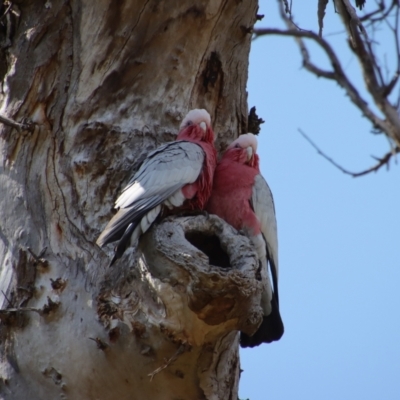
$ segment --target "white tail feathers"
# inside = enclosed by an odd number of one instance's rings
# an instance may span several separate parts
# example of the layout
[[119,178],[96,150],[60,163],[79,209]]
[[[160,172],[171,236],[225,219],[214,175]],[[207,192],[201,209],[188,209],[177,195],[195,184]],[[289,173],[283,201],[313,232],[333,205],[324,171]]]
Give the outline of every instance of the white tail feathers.
[[166,200],[164,201],[164,205],[170,209],[171,209],[182,206],[184,202],[186,199],[180,188],[179,190],[178,190]]
[[148,230],[159,214],[161,210],[161,205],[158,205],[152,209],[141,219],[140,224],[141,229],[142,233],[144,233]]

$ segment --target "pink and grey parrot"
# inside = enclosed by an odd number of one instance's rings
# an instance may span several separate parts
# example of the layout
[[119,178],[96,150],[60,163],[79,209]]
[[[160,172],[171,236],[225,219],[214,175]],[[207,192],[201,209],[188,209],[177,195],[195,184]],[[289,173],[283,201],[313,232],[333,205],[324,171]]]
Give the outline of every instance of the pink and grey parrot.
[[129,245],[135,245],[141,234],[146,232],[158,216],[168,212],[180,210],[203,210],[211,194],[214,171],[216,166],[216,151],[214,145],[214,134],[212,129],[210,116],[206,110],[200,109],[195,109],[190,111],[182,121],[176,141],[167,143],[150,152],[139,169],[130,180],[115,203],[115,207],[118,211],[109,222],[97,240],[97,244],[101,247],[109,243],[118,241],[110,266],[120,257]]
[[[251,133],[242,135],[230,144],[216,168],[214,178],[212,194],[206,208],[208,212],[218,215],[236,229],[245,233],[249,238],[254,246],[260,261],[260,268],[258,277],[263,283],[263,291],[261,301],[261,305],[264,315],[262,323],[253,336],[249,336],[242,332],[240,343],[242,347],[253,347],[261,344],[279,340],[283,334],[284,328],[279,309],[278,280],[278,250],[277,227],[273,197],[270,188],[260,173],[259,164],[259,158],[256,153],[257,147],[257,138]],[[271,271],[272,285],[268,268],[268,263]]]

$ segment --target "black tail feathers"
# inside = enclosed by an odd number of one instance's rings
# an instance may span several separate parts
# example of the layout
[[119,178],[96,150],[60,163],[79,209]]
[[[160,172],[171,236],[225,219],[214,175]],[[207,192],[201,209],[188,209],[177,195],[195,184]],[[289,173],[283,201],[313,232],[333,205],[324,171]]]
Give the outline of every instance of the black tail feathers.
[[248,347],[254,347],[262,344],[263,343],[270,343],[274,341],[278,341],[282,336],[284,332],[284,327],[279,310],[279,308],[274,298],[271,302],[272,306],[272,311],[268,316],[264,316],[261,324],[256,332],[251,336],[241,332],[240,343],[241,347],[245,348]]
[[114,255],[110,263],[109,267],[111,267],[123,254],[130,243],[131,237],[132,234],[137,225],[137,223],[130,223],[126,229],[122,237],[119,241],[115,247],[114,251]]

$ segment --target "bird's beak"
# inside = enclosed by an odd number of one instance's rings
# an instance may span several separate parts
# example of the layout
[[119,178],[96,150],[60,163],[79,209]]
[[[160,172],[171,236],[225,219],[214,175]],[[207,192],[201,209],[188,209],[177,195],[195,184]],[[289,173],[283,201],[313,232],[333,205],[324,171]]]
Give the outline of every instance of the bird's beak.
[[250,161],[252,159],[253,155],[253,148],[250,146],[249,145],[246,149],[247,155],[247,161]]
[[205,132],[207,127],[205,122],[203,120],[199,125],[201,129]]

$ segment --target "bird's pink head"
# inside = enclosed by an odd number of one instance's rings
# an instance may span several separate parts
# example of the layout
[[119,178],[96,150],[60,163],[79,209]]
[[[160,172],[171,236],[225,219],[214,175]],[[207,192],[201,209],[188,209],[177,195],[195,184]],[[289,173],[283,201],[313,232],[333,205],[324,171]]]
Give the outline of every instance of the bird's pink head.
[[259,168],[259,159],[257,153],[257,140],[255,135],[251,133],[241,135],[229,145],[223,157],[224,158],[228,158],[239,163],[248,165],[251,167]]
[[178,132],[177,140],[191,139],[205,142],[213,144],[214,140],[214,133],[211,127],[211,118],[209,114],[206,110],[202,109],[193,109],[186,115],[181,124],[179,134]]

